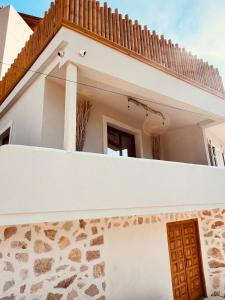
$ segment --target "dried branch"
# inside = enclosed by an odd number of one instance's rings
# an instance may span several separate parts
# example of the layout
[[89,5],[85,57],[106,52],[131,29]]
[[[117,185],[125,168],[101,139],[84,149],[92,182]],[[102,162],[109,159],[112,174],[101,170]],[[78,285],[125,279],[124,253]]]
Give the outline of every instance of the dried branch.
[[78,100],[77,105],[77,118],[76,122],[77,126],[76,131],[76,150],[79,151],[83,151],[84,144],[86,136],[86,129],[90,115],[91,107],[92,107],[91,103],[87,100]]

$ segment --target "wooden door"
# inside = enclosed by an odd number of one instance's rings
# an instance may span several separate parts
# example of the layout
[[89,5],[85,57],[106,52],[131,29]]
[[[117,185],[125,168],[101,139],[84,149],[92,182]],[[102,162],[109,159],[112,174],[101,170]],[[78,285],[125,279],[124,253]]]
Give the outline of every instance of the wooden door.
[[203,276],[201,256],[199,239],[198,226],[197,220],[188,220],[188,221],[169,223],[167,225],[168,241],[170,257],[171,271],[173,288],[174,298],[176,300],[198,300],[205,296],[205,288]]

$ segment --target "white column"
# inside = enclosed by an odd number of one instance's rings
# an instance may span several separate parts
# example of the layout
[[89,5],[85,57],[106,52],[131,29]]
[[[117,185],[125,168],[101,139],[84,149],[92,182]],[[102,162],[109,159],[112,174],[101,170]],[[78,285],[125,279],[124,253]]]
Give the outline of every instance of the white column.
[[66,73],[65,94],[65,109],[64,130],[64,149],[70,151],[75,151],[76,149],[76,116],[77,94],[77,66],[74,65],[70,63],[66,66]]

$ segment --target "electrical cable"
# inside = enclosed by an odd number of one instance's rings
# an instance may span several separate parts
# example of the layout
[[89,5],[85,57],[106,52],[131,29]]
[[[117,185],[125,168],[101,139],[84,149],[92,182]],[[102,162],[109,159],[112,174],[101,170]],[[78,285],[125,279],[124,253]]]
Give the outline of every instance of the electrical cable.
[[[47,74],[42,72],[30,69],[26,71],[28,72],[32,72],[32,73],[41,75],[47,77],[73,83],[91,88],[117,95],[122,96],[127,98],[127,99],[132,96],[126,94],[122,94],[124,93],[114,91],[99,87],[95,86],[89,84],[71,80],[70,79],[66,79],[58,76],[52,75]],[[137,97],[132,97],[135,98],[137,100],[153,104],[158,105],[169,108],[174,109],[180,111],[187,112],[201,116],[212,118],[211,117],[204,114],[180,108],[174,107],[174,106],[161,103],[158,102],[154,100],[148,100],[143,98]],[[0,64],[5,65],[11,66],[11,64],[0,61]],[[25,70],[27,69],[25,68],[20,67],[16,66],[12,66],[15,68],[19,68]]]

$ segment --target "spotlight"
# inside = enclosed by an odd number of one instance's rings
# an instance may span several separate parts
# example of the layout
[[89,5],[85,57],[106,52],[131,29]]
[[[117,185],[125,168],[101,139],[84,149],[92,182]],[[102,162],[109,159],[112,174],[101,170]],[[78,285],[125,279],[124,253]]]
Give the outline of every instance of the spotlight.
[[59,57],[62,58],[64,57],[65,53],[64,51],[59,51],[58,54]]
[[85,50],[81,50],[79,53],[81,57],[84,57],[87,53],[87,51]]

